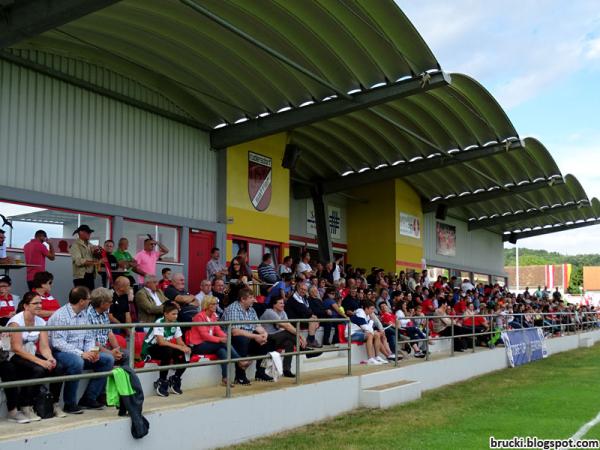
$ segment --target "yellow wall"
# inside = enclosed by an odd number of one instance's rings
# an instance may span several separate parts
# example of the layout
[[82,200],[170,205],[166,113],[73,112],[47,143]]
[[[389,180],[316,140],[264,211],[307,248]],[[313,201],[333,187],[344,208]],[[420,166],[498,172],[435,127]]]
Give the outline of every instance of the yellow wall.
[[[402,180],[396,178],[395,183],[395,223],[396,245],[396,266],[395,271],[404,270],[408,268],[416,269],[421,268],[422,261],[424,254],[423,248],[424,238],[424,223],[421,205],[421,201],[417,193],[406,183]],[[400,235],[400,213],[403,212],[418,217],[421,228],[420,239]]]
[[[352,190],[351,194],[356,197],[368,199],[368,203],[349,203],[347,208],[348,256],[348,261],[356,267],[363,267],[369,269],[374,266],[381,267],[385,270],[395,272],[408,268],[415,269],[420,268],[423,255],[423,219],[420,198],[416,192],[401,180],[391,180]],[[400,211],[418,217],[421,225],[421,238],[417,239],[401,235],[399,230],[400,222]]]
[[[227,214],[228,222],[234,220],[227,225],[227,234],[286,243],[289,241],[290,183],[289,170],[281,168],[281,163],[287,139],[286,132],[227,148]],[[248,191],[248,155],[249,151],[272,158],[272,195],[270,204],[263,212],[255,209],[251,202]],[[227,258],[231,259],[231,243],[228,238],[227,249]]]

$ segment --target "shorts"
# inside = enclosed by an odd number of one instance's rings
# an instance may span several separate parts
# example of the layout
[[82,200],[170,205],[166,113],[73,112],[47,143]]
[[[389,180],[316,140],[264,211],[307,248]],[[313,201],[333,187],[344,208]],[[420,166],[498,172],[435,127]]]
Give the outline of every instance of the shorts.
[[351,341],[356,342],[365,342],[366,340],[366,335],[364,332],[360,331],[356,332],[351,335]]

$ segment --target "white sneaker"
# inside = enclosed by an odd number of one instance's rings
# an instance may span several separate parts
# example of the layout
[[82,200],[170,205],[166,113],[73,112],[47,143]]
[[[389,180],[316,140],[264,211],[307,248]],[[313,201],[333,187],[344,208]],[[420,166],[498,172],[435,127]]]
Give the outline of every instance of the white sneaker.
[[378,355],[376,358],[376,360],[380,362],[382,364],[389,364],[389,361],[388,361],[380,356]]
[[42,419],[34,412],[33,407],[29,406],[22,408],[23,413],[29,420],[30,421],[39,421]]
[[30,422],[30,419],[21,411],[17,409],[14,410],[9,412],[8,413],[8,417],[7,417],[9,421],[14,422],[21,424],[25,424]]
[[67,416],[58,403],[55,403],[53,409],[55,417],[62,418],[63,418]]
[[371,358],[367,360],[367,365],[382,365],[382,363],[378,360],[375,358]]

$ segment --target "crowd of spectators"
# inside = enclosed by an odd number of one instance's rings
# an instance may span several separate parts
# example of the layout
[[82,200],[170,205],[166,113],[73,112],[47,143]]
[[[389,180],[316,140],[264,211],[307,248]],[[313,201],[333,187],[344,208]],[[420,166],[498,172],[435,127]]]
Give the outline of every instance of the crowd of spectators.
[[[591,326],[586,313],[595,316],[594,307],[566,305],[558,289],[552,293],[545,289],[515,295],[499,285],[473,284],[470,280],[439,276],[432,281],[427,270],[390,273],[376,267],[367,270],[342,264],[342,260],[323,263],[313,261],[306,250],[296,264],[290,256],[276,266],[270,253],[265,254],[254,272],[243,249],[226,265],[222,263],[219,248],[213,248],[199,292],[188,292],[184,275],[163,268],[160,281],[156,275],[156,261],[169,250],[148,235],[143,250],[134,257],[128,251],[128,240],[122,237],[115,252],[112,241],[106,241],[101,248],[90,245],[91,228],[83,224],[75,232],[79,237],[71,249],[73,265],[73,286],[63,307],[52,295],[53,276],[41,262],[55,256],[44,244],[46,234],[41,230],[36,233],[29,252],[37,258],[38,269],[27,273],[29,291],[20,298],[12,294],[10,277],[0,277],[0,325],[15,327],[53,325],[135,324],[131,327],[116,329],[12,332],[0,351],[0,379],[10,381],[79,374],[86,370],[104,372],[119,364],[127,364],[129,357],[124,342],[130,333],[141,333],[144,341],[138,358],[157,361],[161,365],[184,364],[196,355],[214,355],[220,360],[228,359],[227,342],[231,340],[230,358],[256,357],[256,381],[273,381],[261,360],[271,351],[283,352],[283,377],[294,377],[291,355],[299,341],[301,351],[339,344],[349,335],[352,342],[364,343],[367,355],[366,365],[383,365],[396,358],[423,357],[436,337],[452,338],[454,351],[461,352],[475,344],[492,348],[500,343],[503,330],[542,326],[549,335]],[[49,390],[54,402],[54,415],[81,414],[83,409],[102,409],[105,405],[104,378],[90,380],[81,398],[77,399],[78,381],[51,384]],[[5,388],[9,420],[19,423],[41,420],[32,406],[42,387]],[[154,388],[159,396],[180,395],[184,369],[176,369],[172,375],[166,369],[160,372]],[[221,363],[221,383],[227,386],[251,384],[246,374],[250,361],[235,363],[235,377],[229,380],[227,364]],[[294,324],[294,319],[313,319],[306,327],[306,340]],[[173,322],[200,322],[209,324],[182,329]],[[348,329],[323,319],[349,319]],[[230,337],[218,321],[234,321]],[[99,267],[102,283],[105,287],[95,287]],[[254,323],[260,319],[274,322],[262,325]],[[138,325],[156,323],[154,327]],[[63,407],[59,402],[62,390]],[[469,336],[475,330],[476,338]]]

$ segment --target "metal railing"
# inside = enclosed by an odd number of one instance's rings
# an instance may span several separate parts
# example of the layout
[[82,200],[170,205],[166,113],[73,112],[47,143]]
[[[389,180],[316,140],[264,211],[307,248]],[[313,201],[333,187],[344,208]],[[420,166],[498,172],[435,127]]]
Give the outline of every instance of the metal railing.
[[[523,323],[525,316],[533,316],[536,321],[542,320],[542,325],[522,327],[531,328],[551,329],[553,333],[565,333],[579,334],[583,331],[600,327],[600,317],[598,312],[556,312],[552,313],[513,313],[503,316],[494,313],[466,315],[448,315],[407,317],[402,320],[415,320],[425,322],[425,327],[421,331],[426,337],[417,339],[399,339],[407,327],[394,326],[395,351],[393,364],[397,366],[400,359],[400,348],[403,344],[424,346],[425,359],[430,360],[430,342],[471,338],[471,350],[475,353],[477,336],[492,336],[508,329],[500,329],[496,327],[496,318],[501,317],[504,322],[510,317],[516,319],[503,325],[510,327],[510,323],[514,324],[517,318],[522,319],[516,324]],[[208,322],[177,322],[167,323],[169,327],[191,328],[197,326],[220,326],[226,329],[227,339],[227,358],[220,360],[203,359],[199,361],[140,368],[135,369],[136,373],[155,372],[172,369],[184,369],[222,364],[227,364],[226,397],[231,397],[232,365],[238,362],[265,359],[268,355],[247,356],[236,358],[231,357],[233,329],[235,325],[292,323],[296,328],[295,351],[285,352],[282,356],[296,356],[296,374],[295,383],[300,384],[300,356],[305,355],[344,351],[347,352],[347,374],[352,375],[352,353],[351,326],[346,326],[345,332],[347,344],[329,348],[320,348],[309,350],[301,350],[300,339],[300,325],[313,322],[341,324],[349,325],[350,321],[346,318],[328,319],[316,319],[303,319],[240,321]],[[125,329],[130,330],[128,340],[129,364],[133,369],[135,361],[135,328],[165,328],[165,323],[133,323],[131,324],[95,324],[66,326],[0,327],[0,334],[27,331],[39,331]],[[89,372],[73,375],[66,375],[14,381],[0,382],[0,388],[8,388],[30,386],[52,383],[100,378],[110,375],[111,371]],[[431,336],[429,322],[437,319],[450,319],[450,336]],[[486,331],[476,332],[475,317],[482,317],[486,319],[489,327]],[[459,326],[453,321],[472,318],[470,326],[459,325],[463,331],[470,327],[470,332],[457,334],[454,330]],[[450,356],[454,356],[454,346],[452,341],[450,348]],[[400,323],[397,319],[396,326]]]
[[[305,355],[344,351],[347,351],[347,374],[351,376],[351,357],[352,347],[350,343],[350,327],[346,327],[348,332],[347,345],[334,348],[317,348],[310,350],[301,350],[300,339],[301,330],[300,325],[315,322],[322,323],[349,324],[349,318],[320,319],[288,319],[287,321],[277,320],[202,322],[137,323],[105,324],[94,324],[63,326],[0,327],[0,334],[28,331],[53,331],[123,329],[129,330],[128,342],[129,364],[137,373],[155,372],[173,369],[182,369],[223,364],[227,364],[226,398],[231,396],[232,367],[236,362],[261,360],[269,356],[267,355],[246,356],[238,358],[231,358],[232,340],[232,331],[235,325],[258,325],[288,323],[295,324],[296,330],[295,350],[291,352],[285,352],[282,356],[296,356],[296,364],[295,383],[300,384],[300,355]],[[173,327],[190,328],[200,326],[219,326],[226,329],[227,339],[227,358],[219,360],[202,359],[196,362],[190,362],[139,368],[135,368],[135,329],[140,329]],[[7,388],[31,386],[52,383],[83,380],[106,377],[113,371],[85,373],[71,375],[64,375],[14,381],[0,382],[0,388]]]

